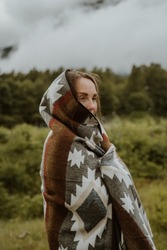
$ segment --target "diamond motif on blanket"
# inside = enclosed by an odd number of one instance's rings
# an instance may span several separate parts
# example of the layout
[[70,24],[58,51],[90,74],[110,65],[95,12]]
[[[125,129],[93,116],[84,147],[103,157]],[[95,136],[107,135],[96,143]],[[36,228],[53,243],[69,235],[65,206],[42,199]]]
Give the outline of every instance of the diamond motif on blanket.
[[[70,231],[76,232],[74,239],[77,243],[77,249],[88,249],[90,245],[94,247],[97,235],[100,239],[102,236],[102,234],[105,229],[108,218],[112,219],[112,205],[108,203],[108,193],[105,187],[101,182],[100,177],[96,178],[95,174],[95,170],[96,169],[92,170],[88,168],[87,177],[85,176],[82,177],[82,185],[76,185],[76,194],[71,194],[71,200],[70,205],[66,203],[66,207],[71,211],[73,215],[71,221],[74,221]],[[92,217],[97,215],[98,219],[98,222],[96,218]]]
[[[89,232],[97,225],[97,223],[105,217],[107,212],[106,208],[101,200],[101,199],[96,191],[93,189],[89,195],[79,208],[76,210],[79,215],[83,221],[84,223],[85,229],[88,233]],[[98,217],[97,215],[98,212]]]

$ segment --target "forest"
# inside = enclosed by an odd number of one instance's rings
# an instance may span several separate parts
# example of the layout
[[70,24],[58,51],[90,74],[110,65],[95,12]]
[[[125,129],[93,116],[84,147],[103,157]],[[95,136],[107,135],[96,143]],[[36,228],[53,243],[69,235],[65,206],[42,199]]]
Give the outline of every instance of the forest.
[[[161,66],[156,64],[152,64],[149,66],[141,66],[139,67],[133,66],[131,73],[127,76],[118,75],[113,73],[111,69],[102,69],[94,68],[92,71],[100,76],[101,82],[100,87],[101,99],[102,113],[104,117],[110,118],[115,114],[120,116],[133,115],[141,115],[143,112],[154,116],[167,117],[167,71],[161,68]],[[53,72],[47,70],[44,72],[39,72],[34,69],[27,74],[10,72],[9,74],[4,74],[0,75],[0,91],[1,95],[0,104],[0,125],[10,128],[18,124],[25,123],[40,126],[44,125],[38,111],[39,103],[44,92],[50,84],[63,70],[63,67]],[[81,70],[86,71],[86,69],[82,69]]]
[[[100,87],[101,99],[102,119],[110,139],[116,146],[118,152],[129,168],[134,180],[149,217],[158,250],[165,250],[167,243],[166,235],[167,233],[167,194],[166,190],[167,170],[167,71],[158,64],[150,64],[149,66],[143,65],[137,67],[134,65],[129,75],[120,75],[116,74],[109,68],[103,69],[95,68],[90,71],[98,74],[101,80]],[[0,91],[1,95],[0,102],[0,180],[0,243],[4,250],[25,249],[36,249],[40,250],[47,249],[47,245],[43,225],[43,209],[42,198],[40,189],[41,183],[39,172],[43,145],[48,129],[39,114],[38,108],[43,94],[50,84],[64,69],[60,68],[54,71],[47,70],[40,72],[34,69],[26,74],[13,72],[0,75]],[[17,236],[25,230],[29,231],[23,239],[19,241]],[[9,234],[15,244],[6,243]],[[12,233],[15,225],[16,235]],[[37,241],[43,242],[42,247]],[[87,71],[85,68],[80,70]]]

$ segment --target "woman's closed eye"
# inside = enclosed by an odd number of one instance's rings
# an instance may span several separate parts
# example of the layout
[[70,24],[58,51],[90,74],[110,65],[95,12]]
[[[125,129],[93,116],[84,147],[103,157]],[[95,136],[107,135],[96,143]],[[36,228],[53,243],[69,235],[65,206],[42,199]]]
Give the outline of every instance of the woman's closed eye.
[[78,96],[78,101],[86,101],[87,100],[87,96],[85,95],[80,95],[82,96]]
[[95,101],[97,101],[97,95],[93,96],[92,100]]

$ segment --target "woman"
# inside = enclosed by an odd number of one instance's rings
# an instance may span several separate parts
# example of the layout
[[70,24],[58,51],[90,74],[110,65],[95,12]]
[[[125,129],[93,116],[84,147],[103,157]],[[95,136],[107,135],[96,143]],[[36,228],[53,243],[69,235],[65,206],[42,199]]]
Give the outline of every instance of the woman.
[[100,111],[100,107],[98,85],[98,81],[95,76],[78,71],[72,70],[67,70],[58,76],[45,93],[40,104],[40,111],[41,115],[49,127],[50,131],[45,141],[41,166],[42,190],[44,201],[44,206],[45,222],[48,238],[49,245],[51,250],[62,249],[66,249],[70,250],[75,249],[79,250],[96,249],[114,250],[121,249],[140,250],[142,249],[147,250],[155,249],[152,237],[150,226],[128,169],[116,153],[115,147],[110,142],[98,118]]

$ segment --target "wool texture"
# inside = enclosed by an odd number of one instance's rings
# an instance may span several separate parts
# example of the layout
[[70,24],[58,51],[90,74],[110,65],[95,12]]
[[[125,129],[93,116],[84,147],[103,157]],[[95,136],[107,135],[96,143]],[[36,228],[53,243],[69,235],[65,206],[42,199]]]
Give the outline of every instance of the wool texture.
[[44,214],[46,229],[50,250],[90,250],[94,249],[99,250],[103,249],[108,250],[151,250],[156,249],[152,238],[152,234],[148,219],[136,189],[131,175],[127,167],[117,153],[114,145],[110,142],[101,122],[82,105],[78,102],[73,94],[72,86],[68,78],[68,70],[57,77],[46,91],[41,101],[39,110],[42,117],[50,129],[44,144],[40,172],[42,183],[42,192],[44,203]]

